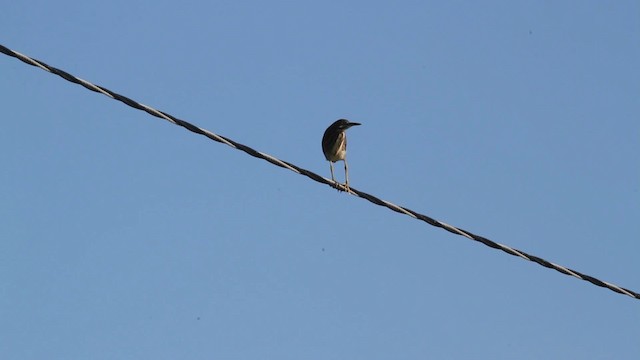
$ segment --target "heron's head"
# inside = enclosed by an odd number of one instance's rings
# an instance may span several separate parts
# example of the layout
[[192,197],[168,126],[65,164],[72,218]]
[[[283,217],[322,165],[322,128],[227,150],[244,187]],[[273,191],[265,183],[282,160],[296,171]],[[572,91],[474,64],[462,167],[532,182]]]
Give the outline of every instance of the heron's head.
[[330,126],[337,130],[342,131],[344,131],[348,129],[353,126],[356,126],[361,125],[360,123],[352,122],[346,119],[340,119],[336,121]]

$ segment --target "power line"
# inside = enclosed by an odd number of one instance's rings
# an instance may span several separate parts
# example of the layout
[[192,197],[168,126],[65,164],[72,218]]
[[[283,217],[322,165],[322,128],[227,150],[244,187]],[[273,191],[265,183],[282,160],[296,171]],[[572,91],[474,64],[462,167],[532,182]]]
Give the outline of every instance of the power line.
[[[64,71],[0,45],[0,52],[51,73],[58,75],[66,80],[80,85],[92,91],[97,92],[124,103],[129,106],[146,112],[154,116],[165,120],[193,132],[207,137],[212,140],[222,143],[244,152],[254,157],[265,160],[275,165],[292,171],[316,181],[341,190],[341,185],[312,172],[254,149],[225,137],[201,128],[171,115],[135,101],[105,88],[76,77]],[[610,290],[640,300],[640,294],[631,290],[606,282],[582,273],[548,261],[538,257],[496,242],[462,229],[437,220],[409,209],[389,202],[351,187],[351,193],[372,203],[409,216],[453,233],[481,243],[487,246],[538,264],[547,268],[553,269],[559,272]]]

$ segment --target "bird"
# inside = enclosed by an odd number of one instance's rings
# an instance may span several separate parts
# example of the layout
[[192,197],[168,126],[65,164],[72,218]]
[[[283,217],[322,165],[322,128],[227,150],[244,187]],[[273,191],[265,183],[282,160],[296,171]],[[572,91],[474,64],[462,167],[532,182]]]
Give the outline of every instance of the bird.
[[339,119],[329,126],[325,131],[322,140],[322,147],[325,158],[330,163],[331,177],[335,184],[336,182],[334,175],[333,163],[341,160],[344,162],[345,176],[345,181],[344,188],[349,193],[348,164],[347,166],[346,153],[347,145],[346,130],[354,126],[358,126],[362,124],[343,119]]

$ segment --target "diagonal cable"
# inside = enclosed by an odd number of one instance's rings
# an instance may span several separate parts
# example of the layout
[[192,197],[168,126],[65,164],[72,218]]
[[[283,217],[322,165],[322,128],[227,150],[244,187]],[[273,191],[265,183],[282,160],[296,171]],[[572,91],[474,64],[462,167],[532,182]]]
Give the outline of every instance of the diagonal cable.
[[[244,152],[254,157],[265,160],[275,165],[308,177],[313,180],[330,186],[340,190],[344,190],[341,185],[303,168],[261,152],[230,139],[198,127],[186,121],[177,118],[171,115],[135,101],[105,88],[76,77],[64,71],[7,48],[0,44],[0,52],[51,73],[58,75],[66,80],[80,85],[92,91],[97,92],[124,103],[129,106],[146,112],[154,116],[168,121],[195,133],[205,136],[214,141],[222,143]],[[640,294],[631,290],[606,282],[593,277],[548,261],[538,257],[496,242],[470,232],[434,219],[404,207],[397,205],[351,187],[351,193],[378,205],[423,221],[431,225],[478,242],[495,249],[501,250],[506,253],[538,264],[545,267],[610,290],[640,300]]]

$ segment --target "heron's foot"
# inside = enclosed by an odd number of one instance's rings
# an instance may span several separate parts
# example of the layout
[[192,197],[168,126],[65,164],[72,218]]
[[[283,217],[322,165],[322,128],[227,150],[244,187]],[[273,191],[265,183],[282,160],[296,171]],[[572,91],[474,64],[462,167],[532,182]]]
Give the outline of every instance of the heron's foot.
[[332,178],[333,183],[331,184],[330,185],[336,189],[339,192],[343,191],[342,188],[342,184],[338,182],[334,179]]
[[339,192],[343,192],[352,193],[352,192],[350,188],[349,183],[340,183],[334,180],[334,183],[331,185]]
[[343,184],[336,181],[331,185],[339,192],[350,192],[350,190],[348,186],[348,184]]

